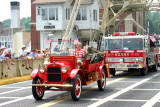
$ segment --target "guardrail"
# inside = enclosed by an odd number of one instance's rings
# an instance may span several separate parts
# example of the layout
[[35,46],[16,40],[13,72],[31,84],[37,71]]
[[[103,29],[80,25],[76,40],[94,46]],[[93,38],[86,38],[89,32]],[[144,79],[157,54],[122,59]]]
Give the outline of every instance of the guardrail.
[[7,62],[3,61],[0,62],[0,79],[5,78],[18,76],[29,75],[31,74],[32,70],[37,69],[38,67],[43,65],[44,59],[32,59],[31,61],[31,65],[33,69],[31,69],[27,70],[25,64],[25,60],[23,59],[19,59],[21,60],[12,60],[12,63],[13,61],[15,65],[11,65],[10,63],[10,66],[11,70],[8,69]]

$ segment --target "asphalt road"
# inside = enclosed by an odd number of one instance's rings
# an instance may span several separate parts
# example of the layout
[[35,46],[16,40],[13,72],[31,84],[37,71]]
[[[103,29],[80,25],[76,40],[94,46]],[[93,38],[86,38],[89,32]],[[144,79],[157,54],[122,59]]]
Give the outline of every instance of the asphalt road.
[[70,92],[63,91],[46,91],[42,101],[37,101],[33,98],[31,90],[31,86],[28,85],[33,81],[26,81],[12,84],[4,85],[0,86],[0,107],[36,107],[34,106],[40,107],[44,107],[48,106],[53,107],[51,106],[58,107],[93,107],[97,106],[102,107],[151,107],[160,107],[160,71],[156,72],[149,72],[147,76],[140,76],[139,72],[134,71],[136,72],[118,72],[116,76],[108,78],[107,77],[107,81],[105,91],[99,91],[97,87],[97,83],[96,82],[90,85],[86,86],[83,87],[83,89],[80,101],[72,101],[70,94]]

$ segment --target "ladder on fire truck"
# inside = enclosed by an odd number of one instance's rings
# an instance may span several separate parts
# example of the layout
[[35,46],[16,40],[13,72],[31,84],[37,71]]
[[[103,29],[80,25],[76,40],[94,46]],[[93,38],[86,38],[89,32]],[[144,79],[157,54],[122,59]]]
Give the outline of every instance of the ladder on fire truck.
[[[104,8],[104,10],[102,22],[100,29],[100,34],[103,34],[104,37],[106,33],[109,34],[113,34],[113,33],[120,23],[129,15],[133,12],[136,11],[159,11],[160,9],[160,0],[100,0],[103,2],[102,4]],[[75,1],[71,16],[66,30],[65,35],[64,35],[62,40],[68,40],[70,37],[73,30],[74,24],[80,7],[81,1],[82,0],[73,0]],[[136,22],[134,21],[135,24],[141,29],[146,32],[147,31]],[[62,42],[60,48],[63,49],[66,43],[67,42]],[[118,23],[116,25],[115,22],[117,19],[118,21]],[[119,17],[121,16],[122,13],[123,15],[123,17]],[[103,40],[102,43],[103,45]],[[103,46],[102,47],[103,49]]]
[[62,39],[63,40],[61,44],[60,49],[64,49],[66,45],[66,44],[65,40],[69,40],[70,37],[73,30],[74,24],[79,10],[81,2],[81,0],[75,0],[75,2],[71,15],[67,28],[65,33]]

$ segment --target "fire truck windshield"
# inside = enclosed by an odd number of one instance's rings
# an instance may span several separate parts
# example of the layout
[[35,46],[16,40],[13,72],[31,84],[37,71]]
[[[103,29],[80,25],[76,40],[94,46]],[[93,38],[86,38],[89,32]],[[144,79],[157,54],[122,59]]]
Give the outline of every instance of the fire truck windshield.
[[124,39],[105,39],[104,50],[139,50],[143,49],[143,39],[141,38],[126,38]]

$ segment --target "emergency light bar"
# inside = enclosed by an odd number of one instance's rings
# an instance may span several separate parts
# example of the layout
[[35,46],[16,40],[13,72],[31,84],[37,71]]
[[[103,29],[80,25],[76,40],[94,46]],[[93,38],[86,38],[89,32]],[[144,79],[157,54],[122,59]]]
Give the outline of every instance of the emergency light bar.
[[131,35],[135,35],[137,33],[133,32],[117,32],[113,33],[114,36],[118,36],[123,35],[124,36]]

